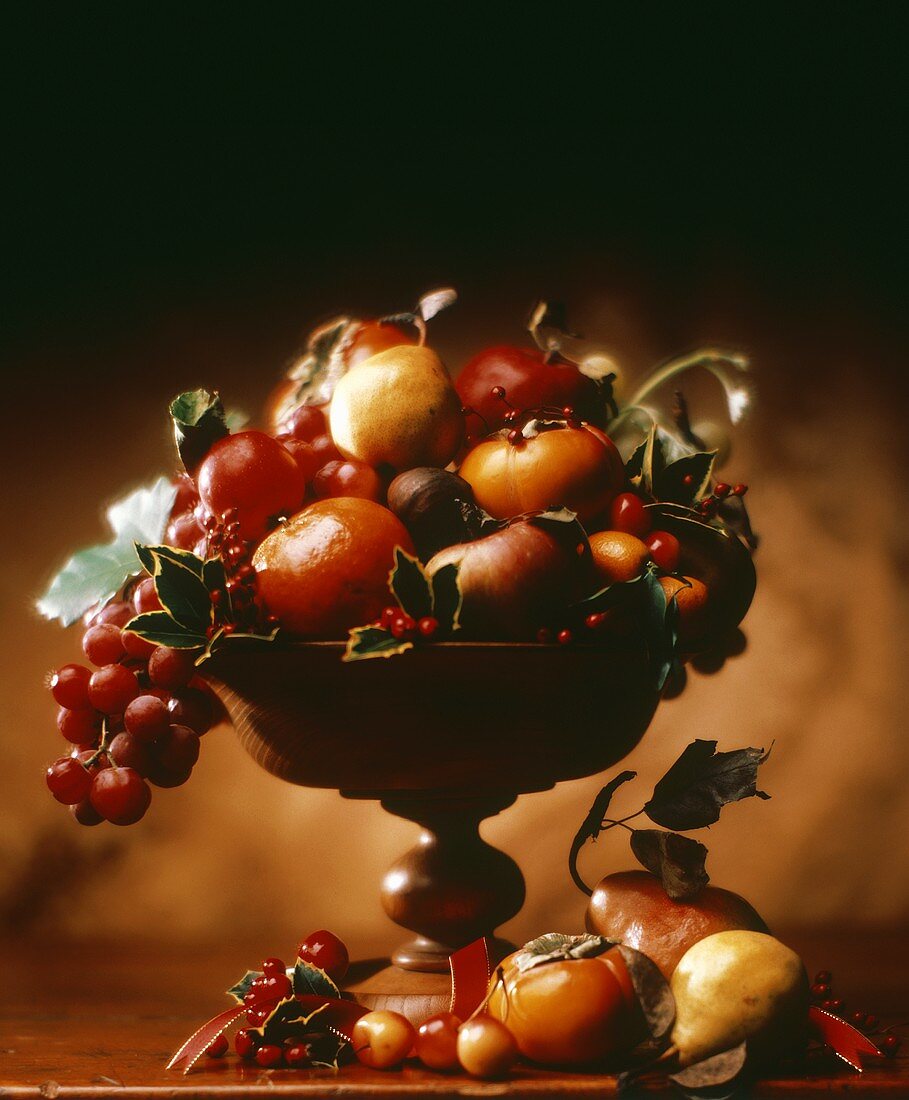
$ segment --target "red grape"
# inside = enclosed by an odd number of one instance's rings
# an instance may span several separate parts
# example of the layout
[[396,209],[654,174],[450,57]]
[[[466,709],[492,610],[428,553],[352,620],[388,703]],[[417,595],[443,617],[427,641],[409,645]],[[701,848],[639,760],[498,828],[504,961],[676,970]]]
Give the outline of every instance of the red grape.
[[329,434],[325,434],[315,437],[311,442],[312,447],[319,461],[320,467],[330,461],[339,460],[343,457],[338,450]]
[[128,705],[139,693],[139,684],[135,673],[119,664],[110,664],[93,673],[89,682],[89,701],[99,710],[108,715],[122,714]]
[[102,625],[110,624],[121,628],[133,617],[134,612],[130,603],[117,600],[109,603],[100,610],[89,614],[85,621],[87,626]]
[[141,819],[147,810],[151,800],[151,791],[144,779],[134,769],[127,767],[111,767],[101,772],[93,779],[90,796],[92,806],[105,820],[118,825],[126,825],[133,824]]
[[82,640],[83,651],[88,659],[97,667],[113,664],[118,661],[124,655],[124,644],[120,628],[111,624],[100,624],[90,627],[85,633]]
[[200,749],[200,738],[194,731],[182,725],[171,725],[167,734],[162,737],[156,746],[156,757],[161,766],[171,773],[181,773],[192,768],[198,760]]
[[128,732],[120,732],[111,740],[109,747],[109,754],[115,766],[134,769],[140,776],[147,776],[152,766],[151,748],[148,743],[141,740]]
[[132,594],[133,607],[137,615],[157,610],[161,610],[162,606],[158,597],[154,579],[149,576],[138,582]]
[[150,642],[136,634],[128,631],[123,631],[122,636],[123,645],[126,652],[129,656],[145,661],[147,661],[151,654],[156,648],[155,644]]
[[672,573],[678,569],[680,554],[680,545],[678,539],[668,531],[658,530],[653,532],[644,540],[649,548],[653,560],[662,571]]
[[295,439],[290,439],[283,442],[283,446],[293,457],[303,476],[306,483],[310,483],[320,467],[321,463],[312,446],[307,442]]
[[282,426],[282,430],[297,440],[310,442],[318,436],[326,434],[327,428],[325,416],[321,407],[310,405],[301,405],[296,408]]
[[174,788],[182,785],[188,781],[192,771],[192,767],[177,771],[173,771],[165,767],[157,761],[152,761],[147,778],[152,784],[161,788]]
[[181,549],[190,550],[204,534],[192,509],[176,515],[170,520],[165,535],[165,544]]
[[372,500],[381,503],[385,501],[385,490],[381,479],[373,468],[357,460],[332,460],[320,468],[313,480],[313,489],[317,497],[357,497]]
[[66,805],[74,805],[87,798],[92,784],[92,777],[77,757],[61,757],[48,768],[46,774],[47,786],[56,800]]
[[190,687],[174,695],[167,704],[171,722],[188,727],[201,736],[211,728],[214,720],[214,709],[210,696],[203,691]]
[[91,708],[86,709],[72,710],[61,707],[57,714],[57,726],[64,738],[74,744],[79,745],[91,745],[96,741],[101,730],[102,716],[99,712]]
[[150,742],[155,740],[168,732],[171,720],[165,701],[155,695],[143,694],[131,701],[124,712],[124,724],[130,734],[142,741]]
[[76,710],[89,708],[88,688],[91,672],[87,667],[76,664],[66,664],[53,673],[50,682],[50,690],[55,701],[61,706],[71,710]]
[[610,508],[610,520],[612,529],[628,533],[642,539],[650,531],[651,525],[650,517],[641,498],[634,493],[626,492],[618,495],[613,501]]
[[70,811],[72,815],[79,824],[86,826],[94,826],[102,823],[104,819],[94,807],[88,798],[74,805],[70,806]]
[[175,649],[159,645],[150,656],[148,666],[149,677],[154,685],[169,690],[175,690],[186,687],[195,674],[195,655],[192,651]]

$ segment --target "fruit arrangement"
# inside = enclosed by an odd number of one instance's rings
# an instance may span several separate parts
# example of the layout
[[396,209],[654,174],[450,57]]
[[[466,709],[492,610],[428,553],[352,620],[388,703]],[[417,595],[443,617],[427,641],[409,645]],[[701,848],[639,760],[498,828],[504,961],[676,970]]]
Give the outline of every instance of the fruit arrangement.
[[126,497],[107,511],[114,538],[70,558],[37,606],[67,626],[82,619],[85,664],[70,663],[54,672],[49,682],[68,752],[48,768],[47,786],[82,824],[132,824],[146,813],[153,788],[185,783],[198,757],[201,738],[221,713],[197,669],[222,645],[323,640],[346,641],[345,661],[391,656],[420,645],[453,641],[598,646],[636,650],[652,671],[655,689],[679,691],[686,659],[720,660],[742,647],[737,628],[754,595],[753,538],[744,504],[745,484],[717,480],[715,470],[729,452],[715,425],[690,423],[684,397],[676,390],[668,415],[649,404],[652,395],[692,367],[708,369],[722,382],[733,422],[747,406],[744,358],[711,348],[672,362],[650,374],[622,405],[616,364],[567,331],[553,309],[539,305],[529,324],[535,347],[495,346],[473,356],[454,381],[427,339],[427,321],[456,298],[452,290],[426,294],[414,310],[373,321],[341,317],[317,329],[267,403],[261,428],[248,428],[205,389],[181,394],[169,406],[180,471]]

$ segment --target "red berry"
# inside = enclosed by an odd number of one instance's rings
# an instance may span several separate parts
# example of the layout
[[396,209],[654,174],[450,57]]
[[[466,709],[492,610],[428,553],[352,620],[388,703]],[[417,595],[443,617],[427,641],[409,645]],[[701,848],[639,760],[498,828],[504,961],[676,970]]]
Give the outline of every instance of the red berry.
[[264,1068],[273,1068],[280,1065],[283,1061],[283,1052],[280,1047],[272,1044],[267,1044],[259,1048],[255,1053],[254,1058],[258,1065]]
[[311,1048],[310,1044],[303,1042],[296,1042],[285,1050],[284,1057],[286,1062],[289,1067],[296,1067],[309,1065],[312,1059]]
[[406,638],[410,631],[408,625],[408,621],[412,622],[408,616],[399,613],[392,622],[390,627],[390,631],[395,638],[402,639]]
[[164,700],[157,696],[149,694],[143,694],[131,701],[124,712],[124,724],[128,732],[140,741],[149,742],[154,741],[168,732],[171,722],[171,716]]
[[811,993],[814,997],[825,998],[830,994],[830,988],[827,984],[821,983],[816,983],[811,986]]
[[195,674],[195,664],[196,654],[193,650],[176,649],[159,645],[150,656],[148,664],[148,673],[152,683],[171,692],[186,687]]
[[267,978],[280,976],[284,977],[286,969],[284,962],[280,959],[275,957],[269,957],[264,962],[262,968],[263,976]]
[[82,648],[85,655],[95,666],[99,667],[116,663],[124,655],[124,645],[121,631],[118,627],[108,624],[100,624],[89,628],[84,635],[82,641]]
[[88,688],[91,672],[87,667],[76,664],[66,664],[52,674],[49,685],[52,696],[59,705],[70,710],[77,710],[89,708]]
[[602,612],[598,613],[592,613],[585,618],[585,624],[588,629],[595,630],[600,628],[607,618],[606,614]]
[[832,980],[832,975],[830,971],[826,970],[818,971],[814,978],[814,984],[830,984]]
[[295,439],[309,442],[328,431],[324,413],[320,407],[311,405],[302,405],[297,407],[282,426],[283,430]]
[[418,630],[421,636],[428,639],[434,636],[438,630],[439,626],[438,620],[433,617],[429,616],[420,619],[417,625]]
[[543,627],[538,630],[536,635],[536,639],[539,644],[550,644],[553,640],[553,632],[548,628]]
[[206,1048],[204,1052],[207,1057],[215,1059],[220,1058],[225,1056],[229,1048],[229,1043],[226,1035],[221,1032]]
[[157,594],[154,579],[149,576],[138,582],[132,594],[133,607],[137,615],[157,610],[161,610],[162,606]]
[[561,629],[557,635],[557,642],[561,645],[566,645],[571,643],[573,639],[572,631],[568,629]]
[[349,955],[345,944],[332,932],[322,929],[310,933],[297,947],[297,957],[322,969],[336,983],[342,980],[347,972],[349,964]]
[[693,475],[687,474],[682,477],[682,482],[686,487],[690,487],[694,482]]
[[93,673],[89,682],[88,696],[91,704],[106,715],[122,714],[128,705],[139,693],[139,685],[135,673],[119,664],[111,664],[100,669]]
[[381,626],[387,629],[391,627],[392,622],[400,615],[400,609],[397,607],[388,607],[383,610],[379,621]]
[[844,1001],[840,998],[834,998],[828,1002],[831,1011],[835,1013],[841,1013],[844,1007]]
[[86,799],[70,807],[70,811],[73,817],[79,824],[89,827],[101,824],[105,820],[95,809],[89,800]]
[[57,726],[64,738],[74,744],[79,745],[93,745],[100,734],[103,716],[93,709],[70,710],[61,706],[57,714]]
[[74,805],[87,799],[92,783],[92,777],[77,757],[62,757],[47,768],[46,775],[47,786],[56,800],[66,805]]
[[263,432],[245,431],[223,437],[214,443],[197,471],[197,483],[201,501],[210,513],[219,515],[235,511],[226,521],[236,520],[239,525],[237,532],[244,540],[258,541],[273,527],[278,517],[292,515],[301,508],[306,488],[303,474],[291,454],[278,442]]
[[733,487],[732,491],[733,495],[740,497],[744,496],[748,490],[748,486],[742,483],[738,483]]
[[658,567],[665,572],[672,573],[678,570],[680,554],[680,546],[677,538],[667,531],[660,530],[652,532],[644,541],[650,549],[651,557]]
[[719,499],[722,499],[728,496],[732,490],[732,487],[726,483],[719,482],[713,489],[713,496]]
[[870,1031],[874,1030],[880,1022],[877,1016],[873,1014],[867,1014],[865,1021],[865,1028]]
[[100,772],[93,780],[90,795],[91,804],[104,819],[116,825],[130,825],[140,820],[147,810],[151,800],[151,792],[145,780],[134,769],[127,767],[111,767]]
[[214,720],[214,708],[211,698],[206,692],[190,687],[175,694],[167,704],[171,722],[188,727],[201,736],[211,728]]
[[612,529],[631,534],[642,539],[651,530],[651,520],[642,500],[635,493],[627,492],[615,497],[610,507],[610,524]]
[[121,732],[114,737],[109,746],[109,753],[112,760],[115,765],[135,770],[139,775],[144,777],[148,775],[152,764],[151,750],[149,744],[127,732]]
[[857,1011],[851,1014],[851,1021],[856,1028],[861,1028],[865,1025],[867,1017],[866,1013],[861,1011]]
[[900,1049],[901,1043],[901,1039],[892,1033],[882,1038],[879,1045],[886,1057],[894,1057]]
[[490,393],[492,397],[498,400],[504,400],[506,396],[506,390],[501,386],[496,386],[491,389]]
[[259,1037],[252,1032],[246,1029],[241,1029],[235,1034],[234,1044],[235,1050],[239,1057],[247,1060],[251,1060],[259,1046]]

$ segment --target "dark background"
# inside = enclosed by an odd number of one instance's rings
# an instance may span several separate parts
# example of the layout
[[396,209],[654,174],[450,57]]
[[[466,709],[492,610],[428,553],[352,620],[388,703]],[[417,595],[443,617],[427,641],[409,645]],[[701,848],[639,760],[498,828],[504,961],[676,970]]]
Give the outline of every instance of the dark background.
[[[165,403],[177,391],[205,384],[254,413],[313,323],[343,309],[368,317],[404,307],[431,285],[455,284],[462,300],[433,325],[433,338],[453,370],[486,341],[520,338],[522,319],[537,294],[565,298],[577,328],[600,337],[629,374],[700,342],[721,341],[752,353],[760,399],[739,439],[732,479],[751,482],[751,509],[763,537],[747,653],[663,708],[630,766],[655,779],[693,736],[719,737],[722,748],[778,742],[764,778],[774,802],[735,807],[710,839],[713,881],[745,892],[774,926],[906,923],[909,822],[906,668],[909,538],[904,411],[907,277],[905,46],[897,4],[637,5],[610,5],[492,6],[472,19],[452,5],[304,10],[303,5],[83,5],[6,14],[3,32],[3,284],[1,293],[5,444],[0,672],[6,790],[0,804],[0,927],[136,937],[257,934],[268,949],[302,923],[338,928],[360,953],[395,942],[376,900],[377,878],[414,832],[368,803],[342,803],[335,793],[277,788],[226,736],[210,736],[193,782],[161,796],[135,830],[79,830],[43,790],[40,769],[60,751],[41,676],[78,653],[78,639],[36,619],[31,602],[72,549],[104,539],[101,505],[171,466]],[[487,836],[524,860],[529,899],[513,937],[579,924],[580,906],[564,875],[565,850],[602,777],[528,797],[487,826]],[[628,854],[601,848],[586,873],[624,866]]]

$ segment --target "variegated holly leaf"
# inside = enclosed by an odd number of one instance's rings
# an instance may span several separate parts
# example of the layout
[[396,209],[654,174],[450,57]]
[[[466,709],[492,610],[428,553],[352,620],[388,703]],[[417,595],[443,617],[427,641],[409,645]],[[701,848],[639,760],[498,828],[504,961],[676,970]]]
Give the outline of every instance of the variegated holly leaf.
[[227,990],[227,994],[235,998],[239,1003],[243,1003],[245,997],[250,991],[253,981],[263,976],[261,972],[247,971],[242,978]]
[[402,610],[416,621],[433,613],[433,593],[431,584],[419,560],[408,554],[400,547],[395,547],[395,565],[389,575],[389,587]]
[[377,625],[369,625],[361,627],[353,628],[349,633],[348,641],[345,653],[342,659],[347,662],[380,657],[388,658],[413,648],[413,642],[395,638],[391,631]]
[[292,980],[293,984],[293,991],[295,995],[310,994],[321,995],[334,998],[340,997],[340,992],[337,986],[325,971],[310,962],[298,958],[295,963]]

